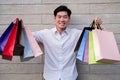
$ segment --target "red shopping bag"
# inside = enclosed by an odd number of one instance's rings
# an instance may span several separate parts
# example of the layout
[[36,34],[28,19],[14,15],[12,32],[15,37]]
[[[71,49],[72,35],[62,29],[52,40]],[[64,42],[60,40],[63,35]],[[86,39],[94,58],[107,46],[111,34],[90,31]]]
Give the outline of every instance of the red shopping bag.
[[0,38],[0,55],[2,53],[6,44],[9,37],[10,33],[11,32],[14,25],[14,23],[12,21],[11,23],[8,27],[3,33]]
[[14,47],[15,44],[17,31],[18,27],[18,23],[19,19],[17,17],[14,23],[14,26],[11,32],[7,42],[4,49],[2,53],[2,57],[3,59],[12,60],[13,55]]
[[22,20],[19,20],[18,24],[18,28],[17,32],[15,45],[14,50],[14,56],[23,56],[24,51],[24,47],[20,42],[22,38]]

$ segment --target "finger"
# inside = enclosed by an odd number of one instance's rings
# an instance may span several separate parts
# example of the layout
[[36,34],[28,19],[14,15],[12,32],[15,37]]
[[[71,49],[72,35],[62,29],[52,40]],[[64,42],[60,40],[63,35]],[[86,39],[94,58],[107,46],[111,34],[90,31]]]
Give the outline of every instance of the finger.
[[102,22],[102,21],[100,17],[97,17],[96,24],[100,24],[101,26]]

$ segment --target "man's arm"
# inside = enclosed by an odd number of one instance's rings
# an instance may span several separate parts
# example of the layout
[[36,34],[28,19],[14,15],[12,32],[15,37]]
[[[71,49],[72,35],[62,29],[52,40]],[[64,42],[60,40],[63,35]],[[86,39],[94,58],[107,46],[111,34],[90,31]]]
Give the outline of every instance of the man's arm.
[[42,35],[43,37],[42,32],[43,31],[34,31],[36,32],[32,32],[32,34],[37,42],[41,42],[42,43],[43,42]]

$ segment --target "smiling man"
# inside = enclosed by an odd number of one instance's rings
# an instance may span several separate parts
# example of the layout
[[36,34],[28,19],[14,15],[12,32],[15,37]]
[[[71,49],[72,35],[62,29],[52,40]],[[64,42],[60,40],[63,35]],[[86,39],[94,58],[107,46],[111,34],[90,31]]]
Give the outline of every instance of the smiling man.
[[[68,23],[69,23],[71,14],[71,10],[66,7],[67,6],[62,5],[58,7],[54,10],[54,18],[56,25],[54,28],[50,29],[46,29],[39,31],[33,32],[33,35],[38,42],[42,42],[44,46],[45,56],[44,72],[43,77],[44,75],[45,80],[76,80],[76,79],[78,75],[76,67],[76,55],[74,51],[74,49],[80,36],[82,31],[77,29],[67,27]],[[100,24],[101,21],[97,19],[96,22],[97,20]]]

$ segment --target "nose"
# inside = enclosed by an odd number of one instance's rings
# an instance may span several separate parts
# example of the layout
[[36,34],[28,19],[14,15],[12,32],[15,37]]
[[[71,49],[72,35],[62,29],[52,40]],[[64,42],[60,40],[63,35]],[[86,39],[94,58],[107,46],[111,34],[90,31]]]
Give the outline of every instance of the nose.
[[60,21],[64,21],[64,18],[62,17],[61,16]]

